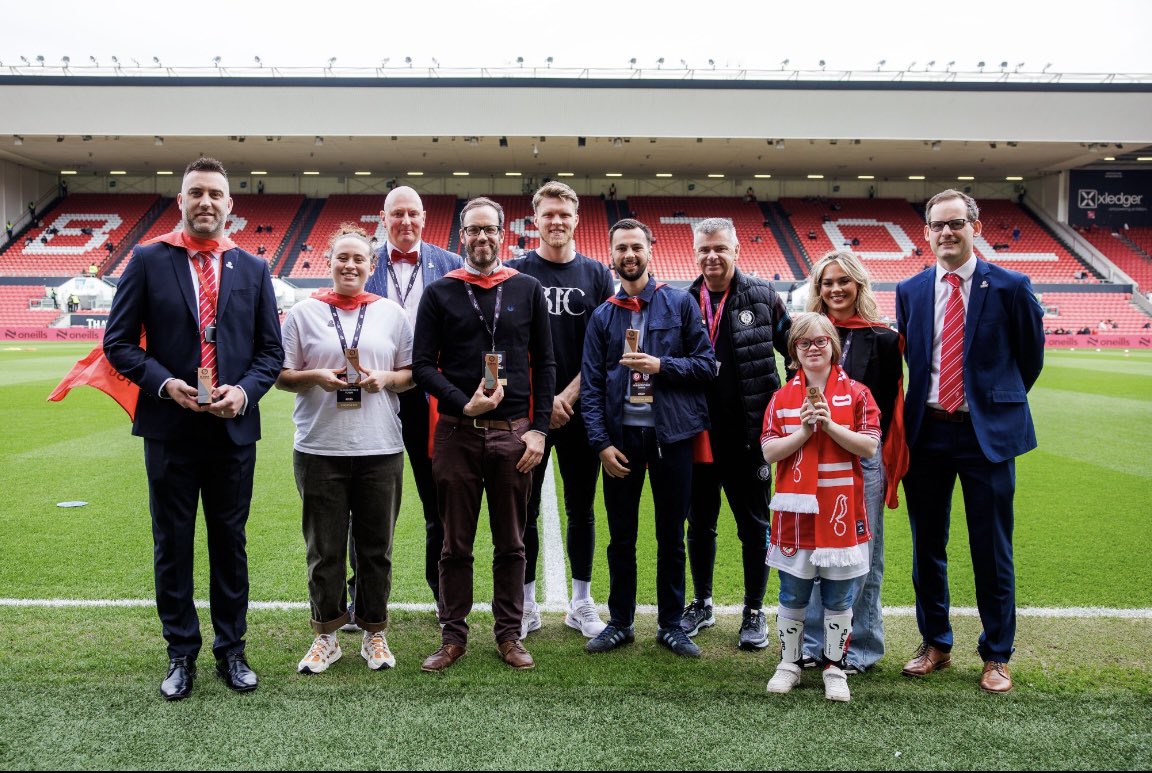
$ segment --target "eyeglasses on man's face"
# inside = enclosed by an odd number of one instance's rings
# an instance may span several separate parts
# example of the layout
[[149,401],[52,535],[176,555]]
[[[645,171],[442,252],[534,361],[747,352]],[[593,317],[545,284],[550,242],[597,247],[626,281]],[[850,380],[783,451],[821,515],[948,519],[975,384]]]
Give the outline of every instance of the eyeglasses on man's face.
[[477,226],[466,226],[462,228],[463,232],[469,237],[475,238],[482,233],[489,237],[494,237],[500,233],[502,229],[499,225]]
[[806,351],[814,346],[819,349],[827,347],[830,343],[830,338],[826,336],[823,336],[810,339],[797,339],[796,344],[797,350]]
[[932,232],[941,232],[946,225],[952,231],[961,231],[972,220],[964,219],[955,219],[944,221],[929,221],[928,226]]

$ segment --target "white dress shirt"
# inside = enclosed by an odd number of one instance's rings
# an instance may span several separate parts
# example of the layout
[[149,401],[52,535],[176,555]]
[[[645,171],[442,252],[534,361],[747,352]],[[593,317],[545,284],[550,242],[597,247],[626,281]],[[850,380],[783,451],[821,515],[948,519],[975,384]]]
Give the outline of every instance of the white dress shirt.
[[[977,259],[972,255],[965,263],[953,272],[949,272],[938,263],[936,264],[934,294],[934,313],[932,355],[927,404],[934,409],[942,409],[939,399],[941,356],[941,347],[943,332],[943,324],[947,303],[952,291],[952,286],[944,277],[949,273],[954,273],[961,278],[960,289],[966,317],[971,291],[972,280],[977,266]],[[966,397],[959,410],[968,411]]]

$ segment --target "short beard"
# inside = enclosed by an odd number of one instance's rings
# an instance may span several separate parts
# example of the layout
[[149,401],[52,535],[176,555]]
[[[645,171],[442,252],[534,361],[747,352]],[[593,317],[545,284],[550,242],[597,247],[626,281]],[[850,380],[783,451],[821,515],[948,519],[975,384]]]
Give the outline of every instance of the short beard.
[[222,224],[218,219],[213,221],[213,225],[206,230],[204,226],[199,226],[196,219],[200,213],[195,213],[190,216],[185,215],[185,224],[190,228],[192,232],[203,235],[215,235],[222,230]]
[[466,251],[469,264],[474,268],[482,272],[485,272],[492,268],[498,261],[498,248],[492,249],[490,258],[485,261],[487,262],[482,262],[483,259],[477,259],[475,253],[471,247],[466,247]]
[[630,276],[627,272],[631,270],[621,266],[617,267],[617,273],[623,281],[636,281],[644,274],[647,269],[647,263],[642,264],[637,264],[634,275]]

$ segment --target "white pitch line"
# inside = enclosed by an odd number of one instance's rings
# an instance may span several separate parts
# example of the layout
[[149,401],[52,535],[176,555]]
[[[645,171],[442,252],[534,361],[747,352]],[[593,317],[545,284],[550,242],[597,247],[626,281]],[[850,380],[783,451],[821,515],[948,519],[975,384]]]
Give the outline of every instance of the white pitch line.
[[542,523],[541,553],[544,561],[544,609],[567,611],[568,601],[567,574],[564,555],[554,471],[551,458],[546,467],[541,495],[540,512]]
[[[1062,607],[1022,607],[1017,610],[1018,617],[1081,619],[1087,618],[1152,619],[1152,608]],[[0,598],[0,607],[33,608],[154,608],[155,602],[149,599],[28,599]],[[307,610],[310,604],[304,602],[281,601],[250,601],[250,610]],[[435,612],[435,605],[424,603],[389,603],[390,610],[413,612]],[[915,607],[883,607],[883,615],[891,617],[914,617]],[[714,614],[725,617],[735,617],[742,614],[743,607],[739,605],[714,607]],[[955,607],[950,612],[954,617],[979,617],[975,607]],[[542,605],[543,611],[557,613],[567,611],[567,600],[562,603]],[[656,605],[638,605],[637,614],[657,614]],[[492,607],[487,603],[474,603],[473,612],[490,612]],[[196,607],[205,609],[209,608],[208,600],[196,600]],[[600,612],[607,613],[607,605],[599,605]]]

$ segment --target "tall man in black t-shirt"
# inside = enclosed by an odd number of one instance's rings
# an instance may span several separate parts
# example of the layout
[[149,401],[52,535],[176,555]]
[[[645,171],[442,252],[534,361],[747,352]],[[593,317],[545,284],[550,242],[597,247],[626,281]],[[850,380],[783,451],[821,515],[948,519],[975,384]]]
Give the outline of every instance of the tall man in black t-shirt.
[[498,203],[480,197],[467,203],[461,213],[460,237],[466,252],[465,265],[427,286],[419,305],[413,353],[413,375],[418,384],[438,400],[440,416],[434,435],[433,472],[439,511],[444,530],[444,544],[439,566],[442,646],[421,665],[424,671],[443,671],[465,653],[469,629],[465,619],[473,604],[473,548],[482,495],[486,495],[493,543],[493,608],[495,638],[503,660],[516,669],[533,668],[534,662],[519,641],[523,611],[524,533],[532,471],[543,457],[555,391],[555,373],[546,299],[538,281],[499,264],[505,214]]
[[593,311],[613,294],[612,276],[606,266],[577,252],[573,235],[578,222],[579,200],[572,187],[552,180],[540,188],[533,197],[534,221],[540,235],[540,246],[519,259],[508,262],[508,266],[537,279],[543,286],[548,302],[553,349],[556,362],[557,390],[552,409],[549,435],[541,464],[535,469],[524,540],[526,560],[522,638],[542,625],[535,594],[539,541],[538,522],[543,484],[550,460],[551,449],[555,447],[564,484],[564,498],[567,521],[567,548],[572,571],[572,596],[564,623],[592,639],[605,628],[591,595],[591,578],[595,539],[594,497],[600,466],[599,454],[590,446],[579,407],[580,373],[585,333]]
[[707,385],[712,463],[693,464],[692,508],[688,521],[687,547],[696,598],[685,609],[680,623],[689,637],[716,623],[711,602],[721,488],[725,493],[735,519],[742,550],[744,581],[744,608],[738,646],[748,650],[762,649],[770,643],[762,607],[768,575],[765,559],[766,536],[770,518],[771,467],[764,462],[759,442],[765,409],[780,385],[773,348],[787,361],[787,341],[791,326],[784,302],[768,282],[743,274],[736,267],[740,247],[732,220],[711,217],[694,226],[694,251],[701,275],[689,289],[703,315],[719,366],[716,379]]

